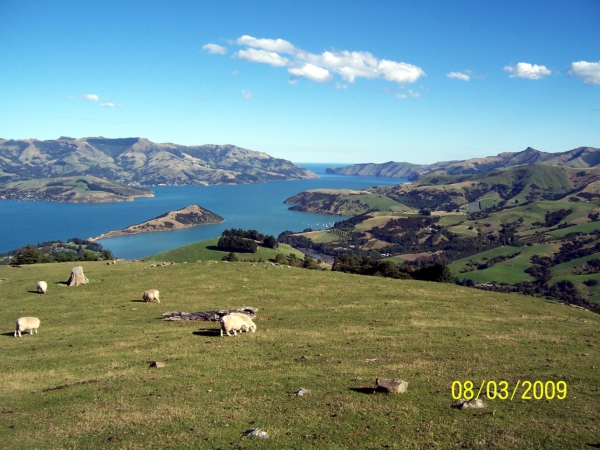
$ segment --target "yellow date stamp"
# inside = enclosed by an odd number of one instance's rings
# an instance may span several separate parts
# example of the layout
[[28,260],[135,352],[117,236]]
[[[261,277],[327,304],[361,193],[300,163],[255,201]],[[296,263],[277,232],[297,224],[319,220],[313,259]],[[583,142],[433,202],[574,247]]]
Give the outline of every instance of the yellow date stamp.
[[561,380],[556,382],[551,380],[545,381],[539,381],[519,380],[513,385],[507,381],[484,380],[477,385],[470,380],[461,381],[457,380],[452,383],[451,390],[453,400],[465,399],[468,400],[477,399],[483,395],[489,400],[507,400],[511,401],[516,400],[554,400],[552,399],[564,400],[567,395],[567,382]]

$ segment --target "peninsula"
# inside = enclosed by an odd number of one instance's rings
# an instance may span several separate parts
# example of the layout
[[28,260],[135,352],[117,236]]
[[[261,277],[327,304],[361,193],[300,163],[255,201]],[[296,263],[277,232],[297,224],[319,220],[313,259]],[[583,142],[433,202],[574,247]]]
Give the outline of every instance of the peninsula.
[[171,211],[139,224],[129,226],[121,230],[113,230],[94,238],[88,238],[89,241],[94,242],[101,239],[119,236],[138,234],[148,232],[169,231],[188,228],[200,225],[220,223],[224,222],[224,218],[208,210],[197,205],[191,205],[178,210]]
[[0,199],[21,200],[34,200],[74,203],[104,203],[111,202],[132,201],[136,198],[145,197],[154,197],[153,192],[149,189],[139,186],[130,186],[92,176],[78,176],[74,177],[62,177],[45,179],[33,179],[0,184]]

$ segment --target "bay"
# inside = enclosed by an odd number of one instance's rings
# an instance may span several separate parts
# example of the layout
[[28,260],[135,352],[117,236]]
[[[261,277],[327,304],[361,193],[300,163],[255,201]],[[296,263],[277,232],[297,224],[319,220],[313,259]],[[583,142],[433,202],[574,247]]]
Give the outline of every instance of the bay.
[[141,234],[103,239],[98,242],[112,251],[115,256],[126,259],[137,259],[170,249],[219,236],[224,229],[232,228],[255,229],[264,234],[276,235],[286,230],[301,231],[307,228],[324,229],[345,218],[340,216],[306,213],[288,210],[289,205],[283,203],[287,198],[306,190],[323,188],[332,189],[361,189],[381,185],[399,184],[407,180],[396,178],[342,176],[325,173],[326,167],[343,166],[339,164],[296,163],[320,175],[318,179],[270,182],[266,183],[245,185],[189,186],[152,186],[155,197],[137,199],[131,202],[92,204],[77,204],[35,201],[0,200],[0,254],[30,243],[35,244],[50,240],[66,240],[73,237],[86,239],[148,220],[166,212],[197,204],[225,218],[225,223],[199,226],[182,230]]

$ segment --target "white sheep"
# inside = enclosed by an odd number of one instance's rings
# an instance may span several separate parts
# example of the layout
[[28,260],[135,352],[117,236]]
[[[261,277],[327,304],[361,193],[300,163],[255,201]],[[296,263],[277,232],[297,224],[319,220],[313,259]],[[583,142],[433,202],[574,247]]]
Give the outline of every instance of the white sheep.
[[255,332],[257,327],[256,326],[252,319],[246,314],[241,312],[232,312],[229,314],[238,317],[239,317],[245,322],[245,326],[241,329],[246,332]]
[[221,317],[220,320],[221,325],[220,334],[222,338],[224,330],[228,336],[231,336],[229,331],[233,331],[233,334],[236,335],[236,331],[241,331],[245,327],[247,327],[247,325],[243,318],[229,314]]
[[146,291],[143,294],[143,300],[146,302],[155,301],[160,304],[159,295],[159,291],[155,289],[151,289]]
[[44,294],[47,292],[47,283],[44,281],[38,281],[37,284],[37,292]]
[[40,325],[40,320],[35,317],[22,317],[16,320],[16,329],[13,337],[21,336],[21,332],[29,331],[30,335],[32,335],[34,330],[37,335],[37,330]]

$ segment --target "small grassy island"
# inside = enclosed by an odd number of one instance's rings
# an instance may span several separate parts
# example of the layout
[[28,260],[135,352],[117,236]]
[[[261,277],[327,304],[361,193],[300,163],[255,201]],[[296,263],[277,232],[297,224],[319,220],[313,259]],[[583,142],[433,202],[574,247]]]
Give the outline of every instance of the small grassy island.
[[191,205],[181,209],[165,213],[159,216],[142,223],[130,226],[121,230],[114,230],[94,238],[88,239],[93,242],[105,238],[150,232],[165,231],[169,231],[188,228],[199,225],[211,224],[224,222],[224,218],[208,210],[197,205]]

